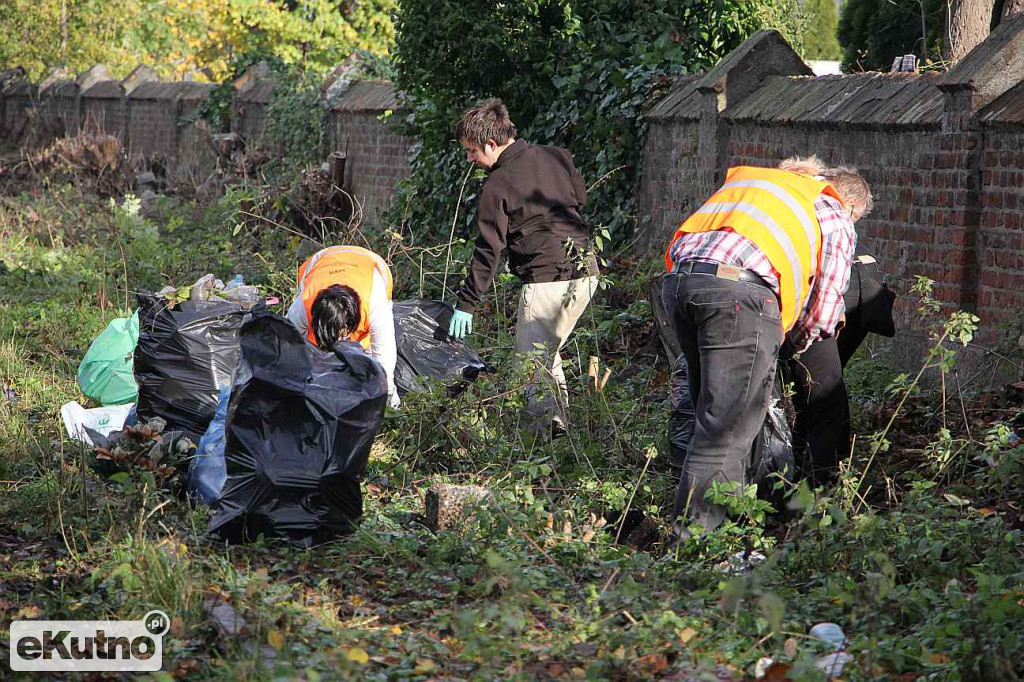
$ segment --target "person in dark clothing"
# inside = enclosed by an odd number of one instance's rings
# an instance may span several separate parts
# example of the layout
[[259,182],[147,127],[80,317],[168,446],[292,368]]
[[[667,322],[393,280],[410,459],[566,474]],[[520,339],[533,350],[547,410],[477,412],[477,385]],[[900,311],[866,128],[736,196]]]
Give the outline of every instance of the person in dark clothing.
[[882,271],[875,258],[861,253],[853,261],[849,285],[844,296],[846,310],[844,323],[833,336],[816,340],[801,356],[789,360],[786,368],[789,381],[793,382],[793,401],[797,416],[794,430],[798,456],[802,463],[803,475],[816,485],[829,484],[837,474],[839,461],[850,454],[851,446],[850,416],[848,396],[843,378],[843,370],[869,332],[891,337],[895,335],[892,311],[895,295],[883,284]]
[[[568,423],[566,386],[559,352],[589,303],[597,287],[598,264],[589,244],[589,231],[579,212],[586,201],[586,186],[568,151],[515,139],[516,129],[501,101],[492,98],[467,111],[457,126],[456,136],[467,153],[467,159],[489,173],[480,194],[477,213],[478,235],[465,283],[461,288],[449,328],[450,335],[459,339],[471,332],[473,315],[494,278],[504,250],[508,249],[510,270],[524,282],[518,310],[514,351],[520,356],[539,351],[541,362],[527,391],[527,429],[543,435],[564,431]],[[550,391],[538,386],[546,376]]]

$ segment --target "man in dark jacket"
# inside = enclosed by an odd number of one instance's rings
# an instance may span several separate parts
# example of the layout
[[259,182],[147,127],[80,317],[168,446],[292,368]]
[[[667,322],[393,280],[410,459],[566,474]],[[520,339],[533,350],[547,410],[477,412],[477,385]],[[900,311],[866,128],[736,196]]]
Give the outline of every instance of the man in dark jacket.
[[472,316],[494,278],[504,250],[509,250],[509,267],[524,283],[518,310],[514,351],[521,356],[536,352],[540,360],[527,391],[527,428],[541,435],[563,432],[568,423],[567,391],[559,352],[589,303],[597,286],[597,263],[589,243],[589,231],[579,212],[586,200],[586,187],[567,150],[515,140],[516,129],[501,101],[492,98],[467,111],[456,128],[456,135],[466,152],[468,160],[487,171],[488,177],[482,188],[477,211],[478,235],[467,278],[460,292],[448,332],[459,339],[472,332]]

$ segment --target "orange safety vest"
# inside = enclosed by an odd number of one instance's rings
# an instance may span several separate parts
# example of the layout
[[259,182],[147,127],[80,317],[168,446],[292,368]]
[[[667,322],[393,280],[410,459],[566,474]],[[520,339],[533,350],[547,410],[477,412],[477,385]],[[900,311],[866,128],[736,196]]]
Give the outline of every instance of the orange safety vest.
[[820,266],[822,236],[813,205],[822,192],[842,201],[835,189],[827,183],[799,173],[768,168],[740,166],[729,169],[725,184],[700,208],[681,224],[674,236],[665,257],[668,270],[673,270],[672,247],[683,234],[698,233],[727,229],[750,239],[765,255],[778,279],[782,326],[785,333],[793,328],[801,314]]
[[335,284],[349,285],[360,297],[360,319],[356,330],[350,334],[349,339],[360,343],[366,351],[370,349],[369,304],[373,283],[373,274],[375,270],[383,276],[387,286],[387,298],[391,300],[393,284],[390,270],[384,260],[372,251],[356,246],[334,246],[323,249],[306,260],[297,272],[298,295],[303,299],[308,327],[308,340],[315,345],[312,323],[311,309],[318,293]]

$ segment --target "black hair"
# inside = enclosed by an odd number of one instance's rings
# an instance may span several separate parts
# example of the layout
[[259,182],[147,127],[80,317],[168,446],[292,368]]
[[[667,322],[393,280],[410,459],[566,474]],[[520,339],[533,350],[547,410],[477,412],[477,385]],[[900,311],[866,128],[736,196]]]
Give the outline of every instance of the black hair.
[[316,345],[323,350],[331,351],[336,342],[347,337],[358,328],[361,318],[361,301],[359,295],[350,286],[335,284],[324,289],[317,295],[311,308],[311,326]]

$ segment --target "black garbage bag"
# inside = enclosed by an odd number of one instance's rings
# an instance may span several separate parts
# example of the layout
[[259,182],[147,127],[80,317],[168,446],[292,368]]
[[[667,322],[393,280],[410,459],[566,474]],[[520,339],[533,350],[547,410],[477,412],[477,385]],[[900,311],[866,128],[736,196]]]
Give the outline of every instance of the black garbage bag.
[[490,369],[481,357],[460,340],[452,339],[447,332],[452,310],[446,303],[425,299],[411,299],[393,304],[398,359],[394,379],[400,395],[410,392],[426,392],[428,383],[423,379],[440,381],[448,385],[452,393],[456,394],[462,390],[482,372]]
[[780,478],[772,474],[778,474],[786,481],[792,483],[797,479],[793,433],[785,409],[785,400],[783,396],[781,367],[776,372],[769,409],[762,429],[754,443],[751,470],[748,474],[748,480],[758,486],[758,496],[773,502],[776,509],[781,509],[780,503],[785,489],[774,490]]
[[182,430],[197,444],[215,414],[220,388],[230,385],[239,361],[238,334],[248,312],[236,303],[225,301],[186,301],[170,308],[165,297],[139,293],[139,340],[134,353],[134,373],[139,389],[137,413],[140,420],[147,421],[154,417],[164,418],[169,429]]
[[304,548],[352,531],[362,514],[361,478],[386,405],[387,383],[383,367],[354,342],[339,342],[330,353],[309,344],[285,318],[262,310],[241,328],[241,360],[227,409],[225,455],[227,476],[209,529],[230,542],[247,542],[259,536],[282,538]]
[[[748,471],[748,481],[758,485],[759,496],[765,499],[769,498],[778,479],[771,474],[781,473],[787,481],[794,481],[796,466],[792,430],[786,413],[782,387],[782,371],[781,366],[776,372],[769,409],[764,424],[751,448],[751,465]],[[688,368],[685,356],[681,354],[678,359],[672,377],[672,410],[669,421],[670,437],[670,464],[674,467],[681,468],[694,434],[695,414],[688,382]]]
[[689,445],[693,438],[695,415],[688,382],[688,367],[684,355],[680,354],[672,374],[671,385],[671,400],[672,408],[669,420],[670,450],[670,465],[674,468],[682,468]]

